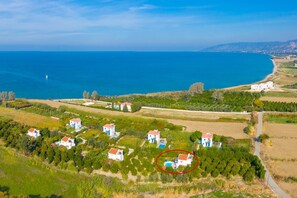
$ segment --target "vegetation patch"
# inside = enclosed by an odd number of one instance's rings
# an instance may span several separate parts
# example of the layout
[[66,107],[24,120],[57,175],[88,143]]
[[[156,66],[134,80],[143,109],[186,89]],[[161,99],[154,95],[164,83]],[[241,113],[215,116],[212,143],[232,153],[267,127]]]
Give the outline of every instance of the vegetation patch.
[[51,118],[40,115],[35,114],[33,113],[25,112],[21,110],[17,110],[9,108],[5,108],[0,106],[0,116],[2,116],[10,118],[16,121],[26,125],[44,128],[57,129],[61,126],[61,123],[59,121],[51,119]]
[[297,115],[295,114],[265,114],[264,117],[265,121],[273,123],[280,123],[285,124],[287,123],[292,124],[296,124],[297,122]]

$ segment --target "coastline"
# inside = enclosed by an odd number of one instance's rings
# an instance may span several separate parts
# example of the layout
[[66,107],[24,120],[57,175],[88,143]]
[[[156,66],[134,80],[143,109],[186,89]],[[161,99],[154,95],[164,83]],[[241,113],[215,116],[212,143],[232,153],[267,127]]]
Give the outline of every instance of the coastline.
[[[238,85],[230,87],[222,88],[217,89],[219,90],[230,90],[237,89],[245,87],[250,86],[253,84],[263,83],[263,82],[267,81],[275,75],[278,69],[278,65],[275,60],[276,59],[272,57],[271,59],[270,59],[273,65],[273,68],[272,73],[267,74],[263,80],[262,78],[262,80],[247,84]],[[119,95],[118,97],[127,97],[131,96],[140,95],[151,96],[158,95],[162,94],[162,95],[166,94],[170,94],[174,93],[178,94],[186,91],[188,90],[176,90],[178,91],[173,91],[155,92],[143,94],[136,93],[130,94]]]
[[248,86],[252,86],[250,85],[255,84],[261,83],[267,81],[274,76],[278,69],[278,66],[274,59],[275,58],[271,58],[272,64],[273,64],[273,68],[272,73],[268,74],[265,78],[259,81],[253,83],[240,85],[230,87],[224,88],[221,89],[223,90],[229,90],[241,88]]
[[[229,87],[223,88],[218,88],[218,90],[228,90],[241,89],[246,87],[250,87],[252,84],[256,84],[261,83],[267,81],[273,77],[276,73],[278,69],[278,65],[273,57],[270,59],[273,65],[273,67],[272,72],[266,75],[262,80],[247,84],[243,84]],[[155,92],[140,94],[142,93],[136,93],[128,94],[118,95],[115,97],[120,97],[139,96],[153,96],[162,95],[181,94],[182,94],[188,91],[186,90],[178,90],[174,91],[169,91]],[[52,98],[54,99],[50,99],[51,100],[57,101],[62,100],[77,100],[80,98]],[[44,100],[48,100],[48,99],[44,99]],[[243,89],[242,91],[244,91]],[[108,95],[107,97],[109,97]],[[31,99],[33,99],[32,97]]]

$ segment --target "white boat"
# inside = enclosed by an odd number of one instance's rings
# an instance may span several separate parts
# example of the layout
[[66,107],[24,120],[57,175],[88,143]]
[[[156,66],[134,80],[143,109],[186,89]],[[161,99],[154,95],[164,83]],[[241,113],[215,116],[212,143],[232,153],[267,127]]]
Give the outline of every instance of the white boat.
[[48,80],[48,75],[45,76],[46,80]]

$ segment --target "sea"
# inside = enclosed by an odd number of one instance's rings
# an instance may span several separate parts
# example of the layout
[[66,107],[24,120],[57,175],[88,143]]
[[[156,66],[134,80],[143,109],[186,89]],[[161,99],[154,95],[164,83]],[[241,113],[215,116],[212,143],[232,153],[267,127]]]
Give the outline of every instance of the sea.
[[250,53],[219,53],[197,52],[0,52],[0,91],[14,91],[18,98],[54,99],[69,98],[81,98],[84,90],[91,92],[95,89],[99,94],[110,96],[139,93],[147,93],[168,91],[187,90],[192,83],[199,82],[203,82],[205,89],[212,89],[223,88],[256,82],[261,80],[273,71],[273,64],[269,55]]

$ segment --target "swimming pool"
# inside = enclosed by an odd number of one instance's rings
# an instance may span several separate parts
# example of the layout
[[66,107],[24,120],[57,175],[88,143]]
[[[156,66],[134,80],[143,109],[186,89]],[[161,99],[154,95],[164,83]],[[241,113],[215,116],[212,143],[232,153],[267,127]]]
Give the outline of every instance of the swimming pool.
[[161,144],[160,143],[159,148],[164,149],[166,146],[167,145]]
[[172,161],[167,161],[163,164],[167,167],[171,167],[173,163]]

